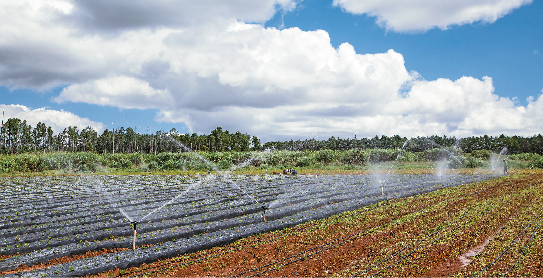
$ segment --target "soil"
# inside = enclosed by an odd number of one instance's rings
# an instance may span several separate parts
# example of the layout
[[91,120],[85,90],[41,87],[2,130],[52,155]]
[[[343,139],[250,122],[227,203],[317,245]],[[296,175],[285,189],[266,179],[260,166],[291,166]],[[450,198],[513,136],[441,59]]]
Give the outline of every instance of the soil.
[[490,242],[493,238],[498,232],[496,232],[483,243],[463,254],[459,257],[453,260],[447,261],[443,263],[437,267],[426,273],[426,276],[431,277],[446,277],[451,276],[461,270],[467,266],[471,263],[473,257],[477,256]]
[[[52,266],[66,263],[83,259],[97,256],[107,254],[119,252],[128,250],[128,248],[114,248],[112,249],[104,249],[96,251],[89,251],[83,254],[79,255],[75,255],[67,257],[63,257],[51,260],[47,262],[37,264],[30,266],[23,265],[11,270],[3,271],[5,272],[0,272],[0,275],[4,275],[11,274],[28,271],[42,269]],[[7,257],[17,256],[16,255],[12,255],[10,256],[4,256]],[[145,247],[149,247],[153,245],[142,246]]]
[[[389,257],[402,248],[422,237],[426,231],[431,231],[441,223],[450,219],[459,212],[491,199],[500,200],[500,196],[507,194],[515,194],[528,186],[533,180],[533,176],[508,185],[503,180],[500,187],[489,182],[486,190],[477,195],[455,203],[440,211],[432,211],[415,220],[372,232],[364,232],[367,228],[385,224],[404,215],[430,205],[429,203],[416,205],[419,198],[413,198],[413,202],[405,205],[400,215],[386,214],[386,210],[376,210],[361,214],[367,217],[358,217],[357,221],[343,222],[335,216],[327,220],[333,223],[309,231],[293,232],[287,229],[277,233],[271,241],[263,241],[263,236],[254,236],[229,245],[135,267],[124,270],[117,270],[101,273],[97,276],[172,276],[191,277],[235,276],[244,277],[251,276],[294,277],[350,276]],[[411,257],[407,256],[406,265],[414,265],[414,268],[405,270],[399,267],[391,272],[382,272],[377,275],[394,276],[442,277],[453,275],[465,266],[459,258],[470,258],[483,250],[501,227],[516,216],[516,211],[497,202],[496,211],[489,211],[487,216],[481,218],[485,225],[480,226],[476,224],[459,231],[458,238],[451,238],[447,244],[431,244],[430,240],[421,243],[419,248],[427,251],[414,253]],[[357,275],[365,276],[377,273],[372,270]],[[448,196],[440,196],[432,201],[446,200]],[[481,244],[469,239],[469,235],[474,235]],[[397,260],[396,256],[384,265]],[[376,217],[379,213],[384,214],[381,218]],[[516,208],[518,203],[510,203]],[[318,225],[312,222],[306,225]]]
[[80,255],[74,255],[69,257],[65,257],[54,259],[45,263],[35,264],[37,265],[27,266],[23,265],[15,269],[2,272],[0,272],[0,275],[12,274],[20,272],[41,269],[52,266],[70,262],[100,255],[118,252],[128,250],[127,248],[116,248],[112,249],[103,249],[99,251],[89,251],[84,254]]
[[[514,219],[525,206],[540,196],[516,197],[509,203],[498,203],[500,198],[509,194],[514,195],[532,185],[539,185],[538,193],[542,192],[541,171],[534,171],[516,178],[511,183],[507,177],[497,182],[485,182],[459,188],[443,190],[446,194],[423,195],[383,202],[376,207],[363,208],[356,211],[333,216],[327,219],[314,221],[273,233],[258,235],[239,240],[231,244],[123,270],[117,269],[101,273],[96,276],[193,276],[273,276],[293,277],[352,276],[378,264],[383,264],[359,275],[364,276],[375,274],[377,270],[399,261],[398,266],[377,275],[384,276],[403,276],[436,277],[450,276],[458,273],[489,245],[493,237],[500,233],[505,224]],[[449,223],[462,212],[486,201],[493,201],[498,205],[484,215],[478,218],[475,224],[464,224],[448,228],[434,238],[423,241],[419,241],[443,223]],[[85,258],[127,250],[126,247],[90,252],[80,255],[65,257],[32,266],[22,266],[16,269],[0,273],[2,275],[43,268]],[[524,266],[529,276],[542,276],[543,247],[532,242],[534,254],[531,260],[524,260]],[[406,264],[401,263],[398,256],[406,254]],[[447,203],[443,208],[435,209],[441,202]],[[408,221],[396,221],[403,217],[408,217]],[[465,196],[457,201],[453,196]],[[416,215],[427,207],[427,212]],[[479,192],[473,196],[465,194]],[[437,242],[447,236],[442,243]]]

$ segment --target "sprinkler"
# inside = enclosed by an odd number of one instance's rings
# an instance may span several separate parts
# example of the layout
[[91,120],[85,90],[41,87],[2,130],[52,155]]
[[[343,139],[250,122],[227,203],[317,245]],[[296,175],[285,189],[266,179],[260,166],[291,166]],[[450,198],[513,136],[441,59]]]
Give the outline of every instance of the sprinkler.
[[265,215],[265,214],[267,207],[264,205],[262,205],[263,213],[263,218],[264,222],[267,222]]
[[137,226],[138,222],[136,221],[132,222],[131,221],[131,225],[133,226],[134,231],[133,236],[133,240],[132,249],[135,250],[136,248],[136,242],[137,230]]

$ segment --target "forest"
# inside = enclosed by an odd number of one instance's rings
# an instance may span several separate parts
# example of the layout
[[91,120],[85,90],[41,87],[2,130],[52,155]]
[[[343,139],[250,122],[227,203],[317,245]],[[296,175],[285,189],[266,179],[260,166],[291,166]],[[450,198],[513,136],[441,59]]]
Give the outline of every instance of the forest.
[[464,138],[459,138],[435,135],[426,137],[406,138],[398,135],[367,138],[337,138],[333,136],[326,140],[307,139],[303,140],[277,141],[262,143],[258,137],[238,132],[232,133],[217,126],[209,135],[182,134],[173,129],[168,132],[158,131],[153,134],[140,134],[130,127],[110,130],[106,129],[100,135],[91,126],[80,130],[77,126],[70,126],[55,134],[52,128],[40,122],[33,127],[24,120],[16,118],[10,118],[2,126],[0,130],[0,154],[14,154],[44,152],[87,152],[101,154],[129,153],[156,154],[164,152],[182,152],[193,151],[216,152],[236,152],[259,151],[266,149],[296,151],[305,151],[367,149],[401,149],[413,152],[418,152],[434,148],[445,147],[456,147],[466,154],[478,150],[488,150],[498,153],[506,147],[509,154],[531,153],[543,155],[543,136],[540,134],[529,137],[498,135],[500,136],[476,136]]

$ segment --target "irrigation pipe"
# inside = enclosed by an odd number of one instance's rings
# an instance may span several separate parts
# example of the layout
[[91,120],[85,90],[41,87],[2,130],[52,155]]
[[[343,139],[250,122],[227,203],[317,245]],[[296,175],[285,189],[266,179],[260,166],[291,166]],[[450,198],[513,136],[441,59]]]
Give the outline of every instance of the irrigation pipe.
[[[247,271],[238,274],[231,277],[236,277],[244,274],[250,272],[256,271],[268,266],[285,261],[286,260],[306,253],[317,248],[320,248],[342,239],[349,238],[342,242],[331,247],[328,247],[322,250],[313,253],[298,259],[274,268],[264,271],[248,277],[262,274],[266,272],[274,270],[278,268],[292,263],[299,260],[338,246],[343,244],[347,242],[356,236],[369,231],[372,229],[378,228],[385,225],[385,223],[381,225],[377,226],[369,229],[349,236],[336,239],[322,245],[314,247],[299,253],[283,259],[278,261],[273,262],[263,266]],[[458,197],[457,201],[467,196],[474,195],[501,185],[506,185],[513,181],[506,184],[500,184],[480,190],[476,192],[468,194]],[[429,207],[416,211],[407,215],[412,215],[429,209]],[[407,216],[406,215],[399,218],[388,223],[387,224],[391,224],[397,221],[401,218]],[[449,200],[444,200],[436,204],[432,205],[432,207],[439,204],[443,202],[452,201],[448,199]]]
[[[293,263],[305,258],[309,257],[322,252],[341,245],[345,243],[362,234],[381,227],[392,224],[398,221],[402,218],[407,216],[416,214],[435,206],[443,202],[449,201],[451,200],[445,200],[438,203],[422,209],[403,216],[388,223],[382,224],[357,233],[353,234],[349,236],[338,238],[331,241],[322,245],[314,247],[299,253],[283,259],[278,261],[273,262],[263,266],[247,271],[238,274],[231,277],[236,277],[245,274],[245,273],[257,271],[268,266],[282,262],[291,258],[299,256],[318,248],[321,248],[339,240],[347,239],[337,244],[312,253],[305,256],[276,267],[258,273],[248,277],[251,277],[262,274]],[[465,196],[462,196],[457,199],[457,201],[459,200]],[[480,191],[473,194],[476,194],[485,190]],[[472,194],[468,194],[467,196]]]
[[[490,187],[483,189],[473,193],[468,194],[458,197],[457,201],[468,196],[474,195],[482,192],[496,187],[502,185],[506,185],[512,182],[513,181],[511,181],[506,184],[500,184]],[[385,261],[393,257],[395,254],[400,252],[411,245],[417,243],[415,242],[405,247],[391,256],[392,257],[387,258]],[[363,271],[356,274],[355,275],[355,276],[363,272],[365,272]],[[383,262],[383,261],[377,265],[373,267],[373,268],[377,266]],[[449,201],[450,200],[445,200],[441,202]],[[372,270],[370,269],[369,269],[365,271],[367,271]]]
[[[385,260],[371,268],[361,272],[355,274],[354,276],[358,276],[360,274],[364,272],[366,272],[374,268],[383,262],[388,260],[395,256],[410,246],[426,240],[427,239],[434,236],[434,235],[464,218],[469,211],[467,211],[460,217],[456,220],[436,231],[422,239],[405,247],[401,250],[395,253]],[[416,248],[409,253],[403,256],[400,260],[393,264],[377,272],[369,277],[373,277],[378,274],[392,267],[401,262],[406,258],[411,255],[418,250],[422,246],[418,246],[420,247]],[[489,207],[487,210],[479,214],[481,214],[481,215],[487,212],[487,211],[491,209]],[[472,210],[478,207],[478,206],[474,207],[469,210]],[[499,201],[502,202],[505,196]],[[480,206],[484,204],[479,205]]]
[[[463,216],[448,225],[437,231],[436,231],[425,238],[411,244],[407,246],[396,252],[386,259],[380,262],[376,265],[370,268],[355,274],[352,276],[357,276],[362,273],[366,272],[376,267],[392,258],[407,248],[424,240],[429,237],[433,236],[434,234],[451,225],[465,216],[468,212],[465,212]],[[513,181],[511,181],[506,184],[500,184],[480,190],[476,192],[464,195],[458,198],[457,201],[465,197],[477,194],[482,192],[496,187],[502,185],[506,185],[512,182]],[[373,275],[371,276],[374,276],[382,271],[387,269],[401,261],[398,262],[380,271]],[[409,255],[413,253],[413,252],[417,250],[418,249],[414,249]],[[402,258],[402,260],[403,260],[407,255]],[[471,208],[474,209],[479,206]],[[450,201],[448,200],[443,200],[446,201]]]
[[543,219],[540,219],[532,235],[522,251],[520,256],[517,259],[513,265],[504,273],[502,277],[505,277],[516,265],[525,253],[526,250],[529,246],[533,238],[538,230],[542,220],[543,220]]
[[[417,251],[418,248],[408,254],[403,257],[402,258],[401,260],[386,268],[381,270],[378,272],[372,275],[371,277],[373,277],[378,274],[387,269],[388,269],[393,266],[404,260],[407,257],[416,251]],[[354,276],[358,276],[361,273],[366,271],[362,271],[354,275]],[[500,201],[501,203],[505,197],[504,195]],[[509,195],[513,194],[515,192],[511,192]],[[535,218],[537,219],[541,213],[540,211],[540,214]],[[515,243],[513,243],[508,249],[514,244]],[[455,222],[461,219],[461,218],[455,221]],[[403,250],[403,249],[398,252],[396,253],[398,253]],[[512,182],[511,180],[508,184]],[[482,214],[486,212],[486,211],[482,213],[480,214]],[[488,211],[490,208],[486,210]],[[497,261],[499,258],[495,260]],[[494,260],[494,262],[492,264],[496,262]],[[530,184],[529,189],[531,186]],[[453,223],[449,224],[452,225]],[[463,218],[465,215],[462,217]],[[517,239],[518,241],[518,238]],[[504,252],[505,254],[505,251]],[[502,254],[503,256],[503,253]]]
[[[304,232],[315,227],[316,226],[304,228],[300,228],[283,235],[273,237],[272,236],[264,241],[259,242],[251,244],[245,244],[238,247],[233,248],[230,250],[225,251],[210,255],[202,257],[198,259],[192,260],[187,262],[183,262],[176,265],[172,265],[164,264],[171,268],[177,267],[183,265],[188,265],[207,259],[220,256],[229,253],[240,250],[246,247],[255,247],[269,242],[275,239],[298,233],[299,232]],[[154,273],[158,273],[165,270],[163,268],[158,270],[154,270],[145,272],[140,275],[144,275]],[[135,275],[130,277],[136,277]]]
[[543,211],[543,208],[542,208],[536,218],[529,223],[523,230],[515,240],[498,256],[495,260],[488,264],[488,265],[478,272],[471,276],[469,277],[474,277],[481,273],[485,271],[495,263],[512,247],[520,238],[524,233],[540,216]]
[[[242,249],[246,247],[255,247],[269,242],[275,239],[311,230],[318,228],[322,224],[318,224],[310,227],[304,227],[297,229],[283,235],[277,236],[273,236],[266,240],[253,244],[246,244],[235,248],[231,250],[221,252],[217,254],[206,256],[205,257],[171,266],[168,268],[177,267],[183,265],[188,265],[202,260],[211,258],[236,251]],[[162,268],[161,270],[157,270],[145,272],[144,275],[146,274],[157,273],[163,271]],[[245,273],[256,271],[254,269],[232,276],[234,277],[239,276]],[[377,207],[373,207],[363,212],[365,212],[377,209]],[[339,219],[350,217],[346,215]],[[264,265],[258,269],[265,267]],[[310,251],[309,249],[305,252]],[[269,266],[269,264],[265,266]]]
[[[204,259],[218,256],[238,250],[239,250],[239,246],[238,248],[231,250],[222,252],[217,254],[186,262],[171,266],[168,268],[176,267],[182,265],[186,265],[194,263],[200,261]],[[506,185],[512,182],[512,180],[506,184],[498,184],[494,186],[485,188],[476,192],[471,193],[458,197],[456,201],[457,201],[468,196],[478,194],[484,191],[489,190],[498,186]],[[316,252],[319,253],[345,243],[358,234],[383,226],[384,224],[379,226],[373,227],[365,231],[349,236],[348,235],[349,239],[345,240],[345,241],[330,247],[328,247],[323,250]],[[295,257],[308,252],[316,248],[325,246],[330,244],[338,240],[343,239],[348,237],[344,237],[342,238],[336,239],[328,243],[318,246],[297,254],[290,257],[289,258]],[[264,268],[264,267],[289,259],[287,258],[282,260],[271,263],[264,266],[240,273],[234,276],[235,277]],[[278,237],[273,237],[263,242],[260,242],[256,244],[246,245],[241,246],[241,248],[256,246],[264,244],[277,238]],[[156,270],[143,273],[143,275],[147,274],[156,273],[164,270]],[[407,215],[411,215],[422,211],[430,208],[425,208],[414,212]],[[317,225],[307,228],[301,232],[319,227]],[[449,202],[453,201],[449,199],[450,200],[444,200],[438,203],[431,205],[432,207],[440,203],[449,201]],[[287,236],[294,233],[299,232],[296,230],[290,233],[280,236],[281,237]],[[391,224],[399,219],[396,219],[386,224]],[[295,262],[294,261],[288,264]],[[308,256],[312,256],[312,254]]]

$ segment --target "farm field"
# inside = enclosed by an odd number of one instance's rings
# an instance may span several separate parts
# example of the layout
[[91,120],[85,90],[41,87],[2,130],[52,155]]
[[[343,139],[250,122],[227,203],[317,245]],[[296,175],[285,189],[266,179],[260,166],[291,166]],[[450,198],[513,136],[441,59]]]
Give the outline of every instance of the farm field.
[[134,276],[228,276],[242,277],[255,276],[403,276],[543,276],[543,259],[541,241],[543,174],[541,170],[516,171],[513,175],[442,189],[408,198],[386,200],[357,210],[341,213],[328,218],[312,221],[290,228],[246,238],[229,245],[214,248],[128,269],[105,272],[99,275]]
[[[537,271],[532,257],[537,255],[541,201],[541,171],[522,171],[510,176],[498,178],[490,175],[464,175],[392,174],[379,177],[370,175],[245,176],[198,175],[194,176],[121,176],[23,177],[2,179],[2,212],[0,222],[0,273],[27,276],[133,275],[160,276],[334,276],[445,276],[458,272],[468,275],[484,268],[504,250],[504,254],[481,274],[487,276],[505,267],[507,259],[514,264],[508,274],[523,275],[524,271]],[[138,221],[137,250],[132,250],[132,231],[130,221]]]

